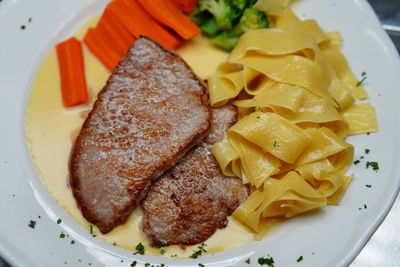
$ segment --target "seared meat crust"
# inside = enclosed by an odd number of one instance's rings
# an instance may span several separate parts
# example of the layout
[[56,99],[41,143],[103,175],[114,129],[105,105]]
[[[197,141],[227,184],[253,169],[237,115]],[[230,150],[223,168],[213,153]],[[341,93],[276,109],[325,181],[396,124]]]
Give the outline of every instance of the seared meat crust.
[[126,56],[117,66],[99,95],[80,132],[72,151],[70,165],[70,183],[75,199],[85,218],[99,228],[102,233],[107,233],[117,225],[124,223],[133,209],[146,194],[152,180],[173,166],[194,146],[207,134],[210,126],[211,112],[208,106],[206,88],[181,58],[175,54],[167,51],[150,39],[141,36],[133,45]]
[[236,109],[230,105],[221,108],[213,110],[213,116],[210,133],[199,146],[193,149],[173,168],[154,182],[142,203],[143,214],[143,227],[144,231],[151,241],[152,245],[156,245],[156,241],[160,241],[165,245],[181,244],[192,245],[200,243],[208,239],[217,229],[227,227],[227,218],[248,196],[248,190],[239,179],[225,177],[222,173],[218,164],[211,153],[212,145],[223,138],[228,128],[236,122]]

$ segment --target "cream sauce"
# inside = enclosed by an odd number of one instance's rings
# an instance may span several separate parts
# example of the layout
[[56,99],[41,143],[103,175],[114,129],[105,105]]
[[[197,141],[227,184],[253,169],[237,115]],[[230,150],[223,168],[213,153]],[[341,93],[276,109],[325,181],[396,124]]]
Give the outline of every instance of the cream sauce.
[[[85,47],[84,52],[86,76],[91,99],[90,104],[67,109],[63,107],[61,99],[60,82],[57,59],[55,50],[51,49],[43,61],[35,80],[27,107],[25,120],[27,141],[29,146],[32,159],[37,172],[43,184],[50,194],[69,215],[89,231],[90,223],[84,219],[76,204],[71,191],[68,187],[68,163],[71,147],[98,92],[104,85],[108,77],[109,73]],[[206,37],[199,36],[191,41],[187,42],[177,51],[187,62],[201,79],[205,79],[215,72],[217,65],[226,59],[227,54],[213,47]],[[160,255],[160,250],[150,247],[149,243],[140,226],[142,215],[142,210],[138,207],[134,210],[126,223],[117,227],[110,233],[103,235],[93,226],[94,233],[100,240],[132,251],[138,243],[142,242],[145,246],[147,255]],[[213,253],[230,249],[241,246],[253,240],[255,236],[253,232],[230,217],[228,226],[224,229],[219,230],[210,238],[206,241],[208,253]],[[198,246],[188,247],[184,250],[178,246],[165,247],[167,257],[177,254],[177,257],[189,257]],[[90,21],[77,32],[76,36],[81,39],[87,28],[96,24],[97,17]]]

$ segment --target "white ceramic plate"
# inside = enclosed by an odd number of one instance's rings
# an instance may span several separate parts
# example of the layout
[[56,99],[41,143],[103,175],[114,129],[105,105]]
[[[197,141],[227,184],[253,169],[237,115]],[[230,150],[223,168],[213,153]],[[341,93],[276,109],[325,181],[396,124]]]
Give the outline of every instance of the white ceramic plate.
[[[27,152],[24,133],[24,110],[37,69],[48,49],[72,33],[89,17],[100,13],[107,0],[38,0],[34,1],[6,0],[0,3],[0,126],[0,252],[9,262],[18,266],[129,266],[133,260],[144,263],[149,262],[155,265],[163,263],[169,266],[182,266],[204,264],[208,266],[248,266],[244,261],[250,257],[252,266],[258,266],[257,259],[263,256],[273,256],[276,266],[343,266],[349,264],[359,252],[382,221],[392,205],[400,185],[399,146],[399,134],[397,129],[400,124],[399,107],[400,92],[398,88],[400,81],[400,67],[398,54],[367,2],[363,0],[297,0],[293,8],[301,18],[316,18],[326,31],[339,30],[344,37],[345,43],[344,51],[355,73],[368,72],[366,87],[377,110],[380,128],[379,133],[349,138],[356,148],[356,157],[363,155],[366,148],[371,150],[368,159],[379,162],[380,170],[375,172],[360,164],[351,169],[356,175],[339,206],[330,206],[312,215],[298,217],[291,220],[260,242],[255,242],[235,250],[202,257],[196,260],[181,260],[144,256],[133,256],[131,252],[98,241],[66,214],[47,193],[39,181]],[[61,231],[70,235],[77,242],[73,245],[59,237]],[[27,227],[30,220],[38,221],[35,230]],[[56,223],[57,218],[63,218],[61,225]],[[303,259],[300,263],[295,262],[301,255]],[[368,209],[359,210],[365,203]],[[21,25],[26,25],[25,30],[20,29]],[[368,189],[365,184],[372,184]]]

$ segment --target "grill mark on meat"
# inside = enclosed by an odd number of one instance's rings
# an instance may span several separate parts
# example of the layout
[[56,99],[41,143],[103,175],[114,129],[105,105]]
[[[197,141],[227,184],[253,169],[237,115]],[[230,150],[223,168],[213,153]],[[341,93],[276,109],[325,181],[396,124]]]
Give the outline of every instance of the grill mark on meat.
[[124,223],[132,210],[146,194],[152,181],[174,165],[195,145],[206,135],[210,126],[211,112],[208,106],[206,88],[181,58],[175,54],[167,51],[150,39],[142,37],[135,42],[125,57],[118,65],[101,91],[78,136],[72,151],[70,165],[70,182],[74,196],[83,215],[88,221],[96,225],[102,233],[107,233],[117,225]]
[[192,245],[200,243],[208,239],[217,229],[227,227],[227,218],[249,195],[248,189],[239,179],[225,177],[222,173],[219,166],[211,152],[212,145],[222,139],[226,132],[236,121],[236,109],[232,106],[226,106],[221,108],[213,110],[213,115],[210,134],[197,147],[193,149],[173,168],[153,183],[141,205],[144,213],[142,223],[144,231],[150,240],[151,244],[155,246],[157,241],[161,241],[165,245]]

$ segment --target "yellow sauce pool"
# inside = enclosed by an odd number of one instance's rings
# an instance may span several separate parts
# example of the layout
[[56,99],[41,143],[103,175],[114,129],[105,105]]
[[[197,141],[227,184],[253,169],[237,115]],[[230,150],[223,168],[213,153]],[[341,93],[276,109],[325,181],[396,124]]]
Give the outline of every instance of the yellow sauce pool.
[[[98,92],[104,85],[110,74],[89,51],[84,48],[84,53],[87,82],[90,94],[90,104],[68,109],[63,107],[61,99],[60,84],[56,54],[54,49],[50,50],[44,60],[37,74],[27,107],[25,120],[27,141],[29,146],[32,159],[37,172],[42,182],[50,194],[69,215],[89,231],[90,223],[84,219],[77,207],[71,191],[67,186],[68,174],[68,163],[71,147]],[[205,79],[215,72],[217,65],[225,60],[227,55],[223,52],[213,47],[205,37],[200,36],[185,44],[177,51],[186,61],[200,78]],[[142,212],[140,208],[136,208],[125,224],[117,227],[110,233],[103,235],[94,227],[94,233],[100,240],[132,251],[138,243],[142,242],[145,246],[147,255],[160,255],[160,249],[151,248],[147,239],[141,229],[141,222]],[[239,247],[253,240],[255,236],[252,232],[230,217],[228,227],[218,231],[206,241],[208,254]],[[179,257],[189,257],[198,246],[188,247],[184,250],[178,246],[165,247],[166,252],[164,256],[169,257],[175,254]],[[78,31],[77,38],[82,38],[88,27],[95,25],[98,18],[94,18]]]

